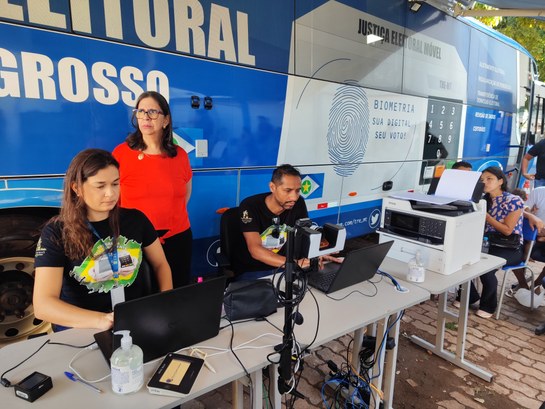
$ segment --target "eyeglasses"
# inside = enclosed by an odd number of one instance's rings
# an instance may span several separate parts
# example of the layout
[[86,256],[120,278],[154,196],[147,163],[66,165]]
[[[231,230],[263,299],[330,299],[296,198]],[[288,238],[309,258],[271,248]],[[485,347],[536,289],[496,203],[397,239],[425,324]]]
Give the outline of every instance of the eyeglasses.
[[142,109],[133,109],[133,112],[137,119],[145,119],[146,115],[152,120],[153,120],[157,119],[159,115],[164,115],[162,111],[157,110],[153,109],[146,110]]

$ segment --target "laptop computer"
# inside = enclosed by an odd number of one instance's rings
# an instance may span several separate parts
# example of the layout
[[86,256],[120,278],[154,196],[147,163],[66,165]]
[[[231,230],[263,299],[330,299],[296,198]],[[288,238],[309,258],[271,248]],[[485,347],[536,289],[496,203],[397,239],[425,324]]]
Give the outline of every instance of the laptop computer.
[[218,277],[194,284],[132,300],[117,304],[114,308],[114,321],[113,330],[107,330],[94,334],[95,339],[109,365],[111,355],[120,345],[121,335],[114,336],[113,332],[120,330],[129,330],[134,344],[139,346],[143,351],[145,363],[167,354],[216,336],[219,331],[226,277]]
[[393,244],[393,241],[382,243],[369,246],[354,250],[348,253],[342,263],[335,263],[333,262],[325,264],[323,269],[313,272],[308,275],[308,284],[313,287],[327,294],[343,289],[347,287],[367,280],[373,277]]

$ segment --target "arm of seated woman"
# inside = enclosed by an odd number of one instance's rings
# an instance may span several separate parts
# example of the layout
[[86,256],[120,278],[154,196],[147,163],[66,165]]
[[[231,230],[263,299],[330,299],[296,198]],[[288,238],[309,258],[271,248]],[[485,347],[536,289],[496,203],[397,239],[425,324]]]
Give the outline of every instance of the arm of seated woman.
[[172,272],[166,258],[161,244],[158,238],[151,244],[144,248],[145,255],[152,268],[155,273],[160,291],[166,291],[173,288]]
[[36,267],[33,297],[33,304],[35,316],[40,319],[59,325],[66,327],[79,328],[96,328],[102,330],[110,329],[113,324],[113,313],[107,313],[89,310],[78,307],[68,303],[60,299],[60,294],[62,286],[63,267]]
[[503,221],[499,221],[495,219],[495,218],[488,214],[486,216],[486,222],[490,224],[497,231],[504,235],[508,236],[512,234],[522,214],[522,208],[517,210],[513,211],[508,214]]

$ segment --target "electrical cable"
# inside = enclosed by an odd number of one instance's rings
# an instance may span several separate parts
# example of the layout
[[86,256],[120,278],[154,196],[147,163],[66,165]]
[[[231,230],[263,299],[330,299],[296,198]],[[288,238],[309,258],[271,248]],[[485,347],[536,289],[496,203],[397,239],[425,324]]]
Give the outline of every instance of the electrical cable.
[[320,322],[320,311],[319,304],[316,297],[310,288],[311,287],[307,287],[309,292],[313,298],[314,301],[316,306],[317,314],[317,322],[315,332],[313,338],[310,343],[306,346],[303,352],[309,350],[309,349],[314,343],[316,341],[319,330]]
[[327,298],[328,298],[335,301],[341,301],[347,298],[353,294],[356,293],[366,297],[373,297],[377,295],[378,293],[378,289],[375,283],[370,281],[366,281],[368,282],[373,286],[375,290],[373,294],[365,294],[358,290],[354,290],[349,293],[346,295],[340,298],[335,298],[328,294],[325,294]]
[[[78,377],[84,381],[92,384],[95,383],[100,382],[110,377],[112,373],[108,373],[104,376],[98,379],[94,379],[94,380],[87,379],[79,373],[77,369],[73,366],[73,364],[81,353],[82,353],[89,349],[89,347],[86,348],[86,349],[79,351],[73,356],[68,365],[69,369]],[[92,347],[93,344],[88,345]]]
[[283,330],[282,329],[278,327],[270,321],[269,321],[267,317],[264,317],[264,321],[265,321],[277,330],[282,334],[283,334]]
[[9,380],[5,378],[5,375],[18,367],[27,361],[32,357],[38,353],[41,349],[47,345],[57,345],[80,349],[84,348],[88,348],[96,343],[94,342],[82,346],[64,343],[56,342],[52,342],[48,339],[35,351],[21,362],[9,369],[4,372],[0,377],[0,384],[6,387],[14,387]]
[[90,343],[82,346],[69,344],[65,343],[57,342],[49,342],[49,345],[54,345],[65,346],[78,349],[88,349],[94,345],[96,345],[96,342],[94,341]]
[[[283,344],[276,348],[274,352],[267,354],[267,360],[273,364],[280,364],[280,357],[289,349],[291,358],[290,363],[292,367],[290,371],[291,375],[290,379],[285,380],[288,390],[284,393],[287,395],[291,394],[290,398],[285,397],[285,403],[287,408],[293,407],[300,394],[294,393],[301,378],[303,363],[303,353],[316,341],[319,330],[319,320],[320,315],[318,303],[315,296],[311,293],[317,307],[318,319],[313,339],[303,350],[297,341],[294,334],[292,334],[291,345]],[[285,308],[292,308],[292,312],[289,318],[292,329],[297,324],[301,324],[299,310],[299,305],[309,290],[307,278],[305,272],[300,266],[296,264],[292,283],[294,289],[291,299],[287,299],[284,291],[282,291],[282,286],[286,281],[286,270],[281,270],[282,266],[275,270],[272,278],[273,286],[278,303]],[[283,342],[286,342],[284,331],[277,327],[265,318],[267,322],[278,330],[283,334]],[[273,360],[272,356],[280,356],[278,361]]]
[[[221,326],[219,329],[220,331],[231,326],[232,325],[234,325],[242,323],[254,321],[259,320],[255,318],[249,318],[251,319],[237,320],[237,321],[227,325]],[[225,315],[220,318],[227,320],[228,320],[226,315]]]
[[392,283],[398,292],[405,293],[410,292],[408,291],[410,290],[405,287],[401,286],[401,284],[392,276],[390,274],[379,269],[378,268],[377,273],[390,279]]
[[379,349],[376,354],[376,357],[378,357],[379,368],[379,372],[376,376],[369,378],[372,380],[380,376],[381,375],[380,364],[380,352],[386,341],[390,330],[395,326],[397,322],[401,320],[404,315],[405,310],[402,310],[395,319],[392,324],[391,324],[387,327],[379,347]]
[[234,331],[234,327],[230,320],[228,320],[231,325],[231,330],[232,328],[231,335],[229,345],[229,349],[240,365],[244,371],[249,381],[250,399],[250,407],[253,407],[253,382],[251,377],[248,371],[238,356],[233,348]]
[[5,387],[13,387],[13,386],[9,380],[5,378],[5,375],[18,367],[27,361],[32,357],[37,354],[40,350],[48,344],[50,343],[50,340],[48,339],[34,352],[18,364],[10,368],[0,375],[0,383]]
[[[372,369],[376,362],[375,356],[372,361],[368,361],[370,357],[374,355],[374,348],[364,348],[360,350],[360,373],[358,373],[354,367],[350,363],[348,359],[348,352],[347,355],[347,364],[356,377],[363,381],[367,387],[367,391],[370,392],[371,387],[379,395],[382,400],[383,397],[383,392],[374,386],[371,382],[372,378],[368,378],[368,371]],[[373,396],[369,393],[370,398]]]
[[298,274],[302,271],[299,266],[298,269],[294,274],[295,278],[293,282],[298,289],[294,293],[295,297],[290,300],[286,300],[285,293],[281,289],[282,281],[285,281],[285,271],[279,273],[278,279],[276,279],[276,272],[273,276],[272,280],[274,284],[273,287],[275,294],[280,305],[285,306],[296,306],[302,301],[304,297],[308,287],[308,283],[305,274]]

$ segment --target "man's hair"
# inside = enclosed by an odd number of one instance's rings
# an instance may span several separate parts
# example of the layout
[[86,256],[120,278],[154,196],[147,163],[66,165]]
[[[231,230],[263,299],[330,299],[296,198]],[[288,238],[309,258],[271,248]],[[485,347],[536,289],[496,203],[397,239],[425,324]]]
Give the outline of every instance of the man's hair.
[[452,165],[452,169],[458,169],[462,167],[472,169],[472,165],[469,162],[465,161],[461,161],[457,162]]
[[272,174],[271,181],[275,184],[276,184],[280,183],[284,175],[295,176],[301,178],[301,174],[300,173],[296,168],[289,164],[284,164],[279,166],[274,170]]

